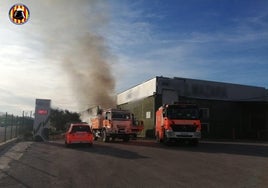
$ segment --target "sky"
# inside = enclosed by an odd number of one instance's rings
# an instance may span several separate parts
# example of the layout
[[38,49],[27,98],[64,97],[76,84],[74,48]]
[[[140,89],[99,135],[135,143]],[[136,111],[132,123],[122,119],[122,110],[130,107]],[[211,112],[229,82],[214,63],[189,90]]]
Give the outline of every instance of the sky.
[[[129,0],[78,0],[71,3],[61,0],[36,1],[25,0],[18,1],[11,0],[0,2],[0,112],[6,112],[17,115],[21,115],[23,110],[29,114],[34,111],[36,98],[52,99],[52,108],[66,109],[78,112],[95,103],[96,96],[91,96],[91,92],[99,91],[98,96],[106,89],[100,86],[107,82],[106,87],[114,94],[119,93],[141,83],[157,76],[190,78],[264,87],[268,89],[268,0],[139,0],[135,1]],[[29,8],[30,18],[28,22],[22,25],[16,25],[11,22],[8,16],[9,9],[16,3],[23,3]],[[97,84],[96,75],[103,82]],[[100,68],[97,63],[103,63]],[[113,81],[108,83],[108,79]]]

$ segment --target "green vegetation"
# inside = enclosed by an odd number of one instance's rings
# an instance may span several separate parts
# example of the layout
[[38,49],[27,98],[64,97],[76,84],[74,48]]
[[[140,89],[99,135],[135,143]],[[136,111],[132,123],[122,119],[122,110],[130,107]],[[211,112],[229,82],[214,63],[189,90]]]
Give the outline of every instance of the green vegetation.
[[74,112],[71,112],[67,110],[53,109],[51,109],[50,121],[51,129],[53,133],[58,132],[62,132],[66,130],[66,125],[71,122],[81,122],[81,120],[79,118],[79,114]]
[[33,118],[27,117],[21,117],[8,114],[1,114],[0,117],[0,125],[1,127],[10,126],[24,126],[31,127],[32,129],[33,123]]

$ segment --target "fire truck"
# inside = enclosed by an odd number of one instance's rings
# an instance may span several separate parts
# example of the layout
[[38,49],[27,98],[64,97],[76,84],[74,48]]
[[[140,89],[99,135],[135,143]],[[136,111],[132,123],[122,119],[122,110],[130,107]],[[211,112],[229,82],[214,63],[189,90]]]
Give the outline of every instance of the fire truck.
[[175,103],[173,104],[169,104],[161,106],[156,112],[156,119],[155,134],[157,142],[162,142],[166,144],[173,143],[171,142],[185,141],[193,145],[198,145],[199,140],[201,137],[201,125],[199,117],[199,110],[196,104],[180,103]]
[[105,110],[99,109],[96,117],[91,118],[91,125],[95,141],[99,138],[101,138],[103,142],[109,142],[111,138],[113,141],[117,138],[119,139],[123,139],[123,141],[128,142],[131,138],[135,139],[139,133],[143,130],[144,127],[142,121],[139,121],[135,120],[134,115],[127,110],[117,109],[110,108]]

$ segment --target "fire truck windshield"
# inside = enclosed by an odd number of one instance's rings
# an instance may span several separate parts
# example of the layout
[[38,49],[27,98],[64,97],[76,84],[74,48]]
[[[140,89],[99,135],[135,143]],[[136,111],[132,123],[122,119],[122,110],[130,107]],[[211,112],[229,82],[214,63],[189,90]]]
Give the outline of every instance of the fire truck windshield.
[[129,120],[131,118],[130,113],[115,112],[113,112],[112,115],[112,119]]
[[191,107],[185,106],[187,107],[175,106],[169,106],[167,109],[166,113],[166,117],[168,117],[170,119],[188,119],[192,120],[200,118],[199,117],[199,112],[197,108],[195,107],[189,106]]

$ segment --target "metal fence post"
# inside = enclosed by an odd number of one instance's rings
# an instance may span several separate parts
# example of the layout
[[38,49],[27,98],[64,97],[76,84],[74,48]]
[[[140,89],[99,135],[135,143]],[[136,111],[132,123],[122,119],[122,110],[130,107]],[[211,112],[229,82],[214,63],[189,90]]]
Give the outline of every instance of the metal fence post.
[[25,130],[23,129],[25,129],[24,125],[25,127],[24,123],[25,125],[25,115],[23,110],[23,115],[22,126],[22,130],[21,135],[23,136]]
[[17,115],[16,120],[15,134],[16,139],[18,135],[18,131],[17,133],[18,129],[17,126],[18,128],[19,119]]
[[10,138],[11,140],[13,137],[13,130],[12,132],[14,121],[14,117],[12,113],[11,120],[11,125]]
[[6,136],[7,132],[7,113],[6,111],[5,122],[5,129],[4,138],[4,142],[6,142],[6,138],[7,134]]

